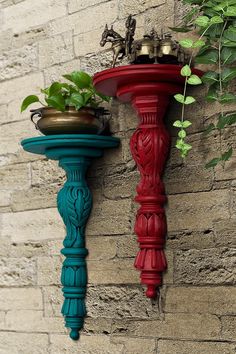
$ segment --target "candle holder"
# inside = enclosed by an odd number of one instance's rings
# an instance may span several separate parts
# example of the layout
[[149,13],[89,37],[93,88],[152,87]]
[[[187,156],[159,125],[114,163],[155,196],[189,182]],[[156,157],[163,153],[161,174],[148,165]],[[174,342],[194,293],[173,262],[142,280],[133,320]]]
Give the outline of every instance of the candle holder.
[[65,257],[63,264],[61,276],[61,281],[63,286],[62,290],[65,298],[62,308],[62,313],[65,318],[65,326],[71,329],[70,337],[76,341],[79,337],[79,330],[83,327],[84,319],[86,312],[85,301],[87,281],[87,269],[85,259],[88,253],[85,244],[85,228],[92,206],[92,196],[86,182],[86,172],[93,159],[101,157],[104,149],[117,147],[119,144],[119,139],[114,137],[93,135],[77,134],[66,134],[64,135],[54,135],[42,136],[23,140],[21,144],[26,151],[37,154],[44,155],[48,158],[59,161],[59,166],[65,170],[67,179],[62,189],[59,191],[57,199],[58,209],[66,227],[66,236],[63,243],[64,247],[61,252]]

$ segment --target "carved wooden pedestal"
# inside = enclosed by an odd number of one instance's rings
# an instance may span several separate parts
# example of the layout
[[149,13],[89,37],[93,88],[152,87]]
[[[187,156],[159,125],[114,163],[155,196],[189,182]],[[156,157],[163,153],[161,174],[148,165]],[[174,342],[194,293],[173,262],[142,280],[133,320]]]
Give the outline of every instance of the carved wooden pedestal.
[[93,159],[102,156],[103,149],[115,147],[119,145],[119,139],[105,136],[87,135],[52,135],[27,139],[22,141],[23,148],[27,151],[33,153],[46,155],[50,159],[59,160],[59,166],[65,170],[67,176],[67,180],[58,194],[58,209],[66,227],[66,236],[63,243],[64,247],[61,252],[66,258],[63,263],[61,281],[63,286],[62,290],[65,298],[62,308],[62,313],[65,318],[65,326],[71,329],[70,337],[75,340],[79,338],[79,330],[83,327],[84,319],[86,313],[85,300],[87,281],[87,271],[85,259],[88,253],[85,243],[85,228],[92,206],[92,196],[86,182],[86,171]]
[[[167,157],[170,143],[169,135],[164,125],[163,120],[169,101],[170,96],[182,91],[181,87],[184,83],[184,79],[180,74],[181,66],[176,65],[154,64],[148,64],[146,65],[132,65],[119,67],[102,71],[94,76],[94,84],[97,90],[104,94],[116,97],[123,102],[131,102],[139,117],[139,124],[131,139],[130,144],[132,155],[140,172],[141,178],[140,182],[137,187],[137,195],[135,199],[141,206],[137,213],[135,227],[135,231],[137,235],[140,249],[135,261],[135,266],[141,273],[141,283],[147,286],[146,295],[151,298],[155,298],[157,289],[162,283],[162,273],[167,269],[167,264],[163,248],[167,229],[164,207],[166,200],[164,186],[161,178]],[[198,69],[193,71],[198,74]]]

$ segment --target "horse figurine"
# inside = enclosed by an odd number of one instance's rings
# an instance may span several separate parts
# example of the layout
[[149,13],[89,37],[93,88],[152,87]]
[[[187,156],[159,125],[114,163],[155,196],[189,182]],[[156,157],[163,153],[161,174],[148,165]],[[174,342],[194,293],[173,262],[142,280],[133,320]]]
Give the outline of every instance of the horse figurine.
[[[125,40],[120,34],[115,31],[114,30],[112,25],[110,29],[108,29],[107,23],[101,37],[100,46],[104,47],[103,46],[107,43],[112,43],[112,45],[111,49],[113,52],[113,56],[112,67],[114,67],[116,63],[117,59],[122,59],[125,55]],[[120,53],[122,55],[119,57]]]

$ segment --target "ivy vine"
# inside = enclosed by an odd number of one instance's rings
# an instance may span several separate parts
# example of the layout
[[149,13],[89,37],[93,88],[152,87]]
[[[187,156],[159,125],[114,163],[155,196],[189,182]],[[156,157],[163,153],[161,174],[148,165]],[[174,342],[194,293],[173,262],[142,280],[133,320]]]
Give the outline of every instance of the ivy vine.
[[[188,32],[196,29],[199,36],[195,41],[187,38],[179,41],[182,47],[193,50],[188,63],[182,68],[181,75],[185,78],[185,82],[183,92],[175,95],[175,99],[182,104],[181,118],[175,121],[173,125],[179,129],[176,147],[180,152],[182,159],[187,156],[192,147],[186,140],[187,134],[186,130],[192,123],[185,119],[185,106],[196,102],[195,98],[186,94],[188,85],[200,85],[202,82],[208,86],[208,92],[206,96],[207,102],[219,102],[221,110],[217,118],[216,124],[211,123],[206,129],[204,133],[208,134],[215,130],[219,130],[220,140],[220,155],[214,158],[206,164],[206,168],[215,167],[219,162],[224,166],[225,162],[229,160],[233,151],[231,146],[227,151],[223,151],[222,144],[222,129],[236,123],[236,112],[225,113],[222,105],[236,102],[236,95],[230,91],[230,84],[236,77],[236,67],[232,65],[236,62],[236,0],[181,0],[184,4],[188,4],[192,5],[190,11],[185,15],[181,24],[177,27],[171,28],[175,32]],[[218,69],[205,72],[201,78],[192,73],[191,66],[193,63],[193,57],[196,64],[214,64]],[[194,58],[196,48],[197,54]]]

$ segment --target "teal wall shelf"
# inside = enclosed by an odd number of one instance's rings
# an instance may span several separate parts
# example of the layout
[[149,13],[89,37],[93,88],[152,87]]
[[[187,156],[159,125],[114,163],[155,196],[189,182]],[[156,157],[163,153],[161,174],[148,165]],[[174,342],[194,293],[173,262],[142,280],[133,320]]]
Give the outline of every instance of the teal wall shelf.
[[86,175],[87,169],[94,158],[102,157],[104,149],[117,147],[119,144],[119,139],[114,137],[93,135],[80,135],[69,134],[65,135],[60,135],[42,136],[26,139],[21,142],[24,149],[28,152],[43,155],[50,159],[59,160],[59,166],[65,170],[67,179],[63,187],[58,194],[57,201],[58,209],[66,227],[66,234],[61,252],[65,257],[62,268],[61,278],[63,295],[65,299],[61,310],[64,317],[66,327],[71,328],[70,337],[76,341],[79,337],[79,332],[83,325],[86,314],[85,298],[86,294],[87,276],[86,257],[88,253],[85,244],[85,228],[92,206],[92,196],[86,182]]

